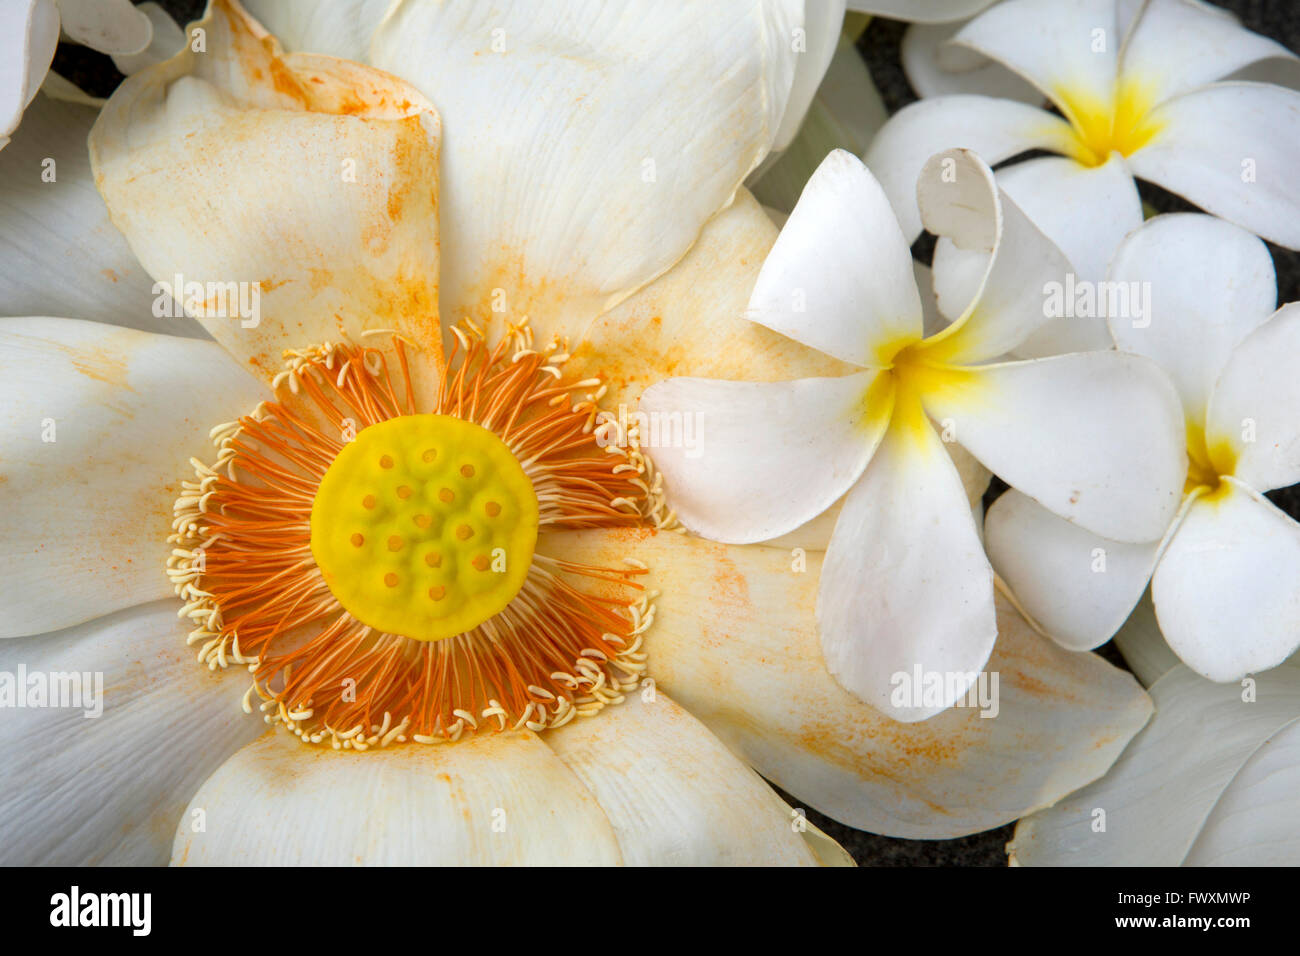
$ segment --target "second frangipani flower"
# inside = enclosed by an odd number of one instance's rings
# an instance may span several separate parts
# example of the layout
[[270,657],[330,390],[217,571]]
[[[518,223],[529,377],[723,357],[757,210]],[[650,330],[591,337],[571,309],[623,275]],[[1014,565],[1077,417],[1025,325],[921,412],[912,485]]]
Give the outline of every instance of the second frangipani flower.
[[[1014,161],[998,169],[999,184],[1068,256],[1080,280],[1099,282],[1118,243],[1143,220],[1135,179],[1149,181],[1277,244],[1300,249],[1300,180],[1292,172],[1300,148],[1300,93],[1274,84],[1232,80],[1243,69],[1295,58],[1279,43],[1244,29],[1222,10],[1190,0],[1151,0],[1142,4],[1112,0],[1005,0],[969,22],[941,52],[970,64],[992,61],[1002,82],[998,96],[964,93],[926,98],[899,111],[880,131],[864,157],[895,205],[909,242],[922,230],[912,193],[917,172],[932,153],[949,147],[970,147],[995,166],[1037,149],[1056,154]],[[958,252],[940,242],[934,258],[934,280],[942,311],[954,316],[968,299],[968,277],[988,250]],[[1029,356],[1108,346],[1104,321],[1071,319],[1053,323],[1017,352]],[[1030,85],[1053,104],[1059,115],[1007,96]],[[1013,72],[1023,82],[1006,85]]]
[[[700,440],[694,448],[661,448],[656,452],[678,516],[691,531],[725,542],[761,542],[793,530],[844,499],[823,567],[816,612],[828,668],[847,689],[899,721],[924,720],[957,702],[986,663],[997,635],[993,577],[964,488],[944,443],[956,441],[1004,480],[1065,519],[1124,541],[1158,539],[1176,511],[1186,470],[1181,409],[1173,386],[1149,359],[1108,351],[1013,362],[997,361],[1046,321],[1042,289],[1069,269],[1062,255],[997,188],[991,170],[971,152],[957,149],[931,158],[917,186],[925,227],[965,248],[978,244],[994,249],[977,295],[960,319],[926,338],[909,248],[882,188],[859,160],[842,151],[832,152],[814,174],[760,272],[748,306],[750,319],[845,362],[845,376],[770,383],[674,378],[647,389],[640,410],[650,415],[689,415],[698,423]],[[942,701],[899,701],[892,693],[899,675],[917,672],[945,676]]]
[[1230,681],[1277,666],[1300,645],[1300,526],[1261,494],[1300,481],[1300,387],[1293,368],[1300,349],[1300,302],[1275,310],[1277,296],[1273,263],[1264,242],[1231,224],[1198,213],[1157,216],[1120,245],[1109,272],[1112,283],[1143,281],[1152,287],[1152,315],[1141,324],[1110,320],[1110,329],[1119,347],[1151,357],[1173,377],[1184,405],[1189,466],[1182,509],[1161,541],[1137,546],[1105,541],[1062,522],[1012,491],[988,511],[988,543],[994,564],[1042,630],[1070,649],[1088,649],[1103,643],[1123,625],[1149,583],[1159,625],[1171,648],[1192,670],[1215,681]]

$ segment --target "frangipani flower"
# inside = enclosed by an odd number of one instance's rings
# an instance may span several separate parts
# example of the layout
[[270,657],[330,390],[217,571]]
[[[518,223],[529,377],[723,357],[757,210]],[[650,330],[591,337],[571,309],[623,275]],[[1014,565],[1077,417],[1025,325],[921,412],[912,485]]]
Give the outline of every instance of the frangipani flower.
[[[591,109],[559,119],[524,92],[538,68],[569,69],[521,42],[512,58],[490,56],[491,33],[429,28],[424,41],[467,69],[447,90],[448,114],[391,75],[330,57],[283,53],[236,5],[216,2],[205,19],[206,53],[188,52],[128,79],[109,102],[90,136],[96,176],[113,215],[151,276],[250,283],[261,290],[257,325],[204,314],[213,343],[64,318],[0,319],[0,634],[3,673],[102,672],[106,692],[101,719],[53,708],[7,710],[0,724],[0,845],[6,863],[141,863],[176,862],[842,862],[839,850],[795,818],[750,768],[850,824],[913,836],[947,836],[991,827],[1048,804],[1101,774],[1151,713],[1137,682],[1093,656],[1063,653],[1005,611],[999,718],[958,710],[916,730],[897,728],[838,687],[820,665],[812,614],[819,554],[797,575],[781,549],[723,546],[652,526],[660,491],[636,446],[600,448],[584,424],[599,405],[624,402],[672,368],[721,375],[740,365],[774,378],[813,374],[820,363],[797,345],[737,319],[775,230],[740,183],[776,128],[783,71],[759,21],[741,38],[734,11],[697,12],[693,30],[673,24],[674,57],[628,64],[616,39],[559,7],[548,50],[584,54],[571,88]],[[663,155],[710,156],[648,200],[642,179],[551,169],[572,138],[595,143],[616,117],[635,141],[640,112],[608,94],[631,68],[669,117],[693,105],[695,122],[660,127]],[[485,214],[452,193],[487,189],[486,180],[450,178],[480,151],[503,175],[498,237],[475,249],[481,226],[456,218]],[[30,239],[40,246],[61,202],[82,203],[91,173],[59,152],[62,174]],[[447,288],[469,288],[486,276],[501,277],[500,296],[451,301],[470,318],[441,350]],[[546,338],[590,303],[594,289],[620,303],[594,315],[567,360]],[[473,138],[473,103],[491,102],[502,130],[534,146],[500,155],[491,138]],[[477,628],[435,641],[382,632],[385,618],[425,638],[438,637],[441,603],[485,617]],[[20,140],[45,125],[23,130],[0,165],[39,178],[41,147]],[[493,323],[514,329],[488,347],[480,333],[500,298],[512,304]],[[591,229],[614,213],[583,202],[597,181],[622,228]],[[420,518],[445,516],[439,564]],[[114,246],[85,245],[82,266],[93,277]],[[241,699],[295,735],[271,732],[238,710]],[[530,9],[498,22],[515,41],[527,35]],[[663,250],[646,236],[684,242],[661,277]],[[146,294],[121,316],[154,320]],[[479,4],[442,4],[440,11],[472,17]],[[503,555],[479,552],[474,543],[496,535]],[[206,811],[205,832],[194,832],[186,808]],[[685,63],[712,79],[681,85]],[[227,666],[250,663],[256,690]],[[501,578],[478,566],[504,556]],[[180,626],[172,585],[186,595]],[[710,89],[728,108],[699,101]]]
[[[1006,67],[968,47],[949,42],[966,26],[967,19],[937,23],[917,23],[906,30],[901,41],[900,60],[910,85],[918,96],[924,98],[955,94],[976,94],[1020,101],[1038,106],[1044,105],[1045,97],[1034,86]],[[1227,79],[1277,83],[1294,88],[1300,76],[1300,60],[1284,50],[1277,55],[1249,64],[1227,75]],[[1118,0],[1116,7],[1119,32],[1125,34],[1142,8],[1144,0]],[[1224,18],[1234,25],[1241,25],[1235,13],[1204,0],[1184,0],[1203,11]]]
[[[677,515],[686,526],[712,539],[735,542],[760,542],[791,531],[845,498],[828,549],[817,608],[823,649],[829,669],[845,687],[891,717],[915,722],[942,711],[965,693],[987,660],[997,634],[992,574],[961,481],[944,444],[953,440],[994,472],[1067,520],[1133,541],[1156,539],[1173,516],[1186,467],[1177,394],[1151,361],[1111,351],[1026,362],[997,361],[1045,321],[1043,283],[1067,269],[1060,254],[998,190],[988,167],[968,150],[940,154],[927,165],[916,188],[927,227],[963,247],[982,242],[994,250],[978,294],[960,320],[925,338],[911,256],[883,191],[860,161],[838,150],[815,172],[758,277],[747,314],[755,321],[835,357],[850,374],[769,384],[676,377],[647,390],[641,410],[652,416],[697,418],[700,448],[664,447],[656,452]],[[960,674],[937,704],[920,706],[895,700],[896,674]]]
[[1160,626],[1170,646],[1191,669],[1215,681],[1230,681],[1277,665],[1300,645],[1300,525],[1262,496],[1263,492],[1300,482],[1300,390],[1294,372],[1295,355],[1300,354],[1300,303],[1277,309],[1274,269],[1268,249],[1259,239],[1223,221],[1197,214],[1176,214],[1153,219],[1120,245],[1109,275],[1114,283],[1146,282],[1151,286],[1150,316],[1141,323],[1115,318],[1109,323],[1119,348],[1153,358],[1173,377],[1183,404],[1190,465],[1181,509],[1160,540],[1141,545],[1112,543],[1062,521],[1013,491],[994,502],[987,518],[988,548],[995,567],[1044,631],[1069,648],[1094,648],[1116,633],[1149,584]]
[[[1021,101],[974,95],[938,96],[910,105],[889,120],[864,157],[892,200],[909,241],[922,229],[912,192],[917,172],[934,151],[966,146],[994,165],[1033,148],[1061,154],[1016,163],[998,173],[999,184],[1068,256],[1079,279],[1099,281],[1118,242],[1143,220],[1133,177],[1151,181],[1269,240],[1291,248],[1300,247],[1300,183],[1290,170],[1300,149],[1300,92],[1256,82],[1217,82],[1249,65],[1293,54],[1274,41],[1242,29],[1230,16],[1186,0],[1148,0],[1122,32],[1117,0],[1004,0],[967,24],[952,42],[1001,63],[1029,81],[1061,111],[1061,117]],[[936,291],[945,314],[957,314],[972,294],[988,250],[961,253],[940,242],[934,260]],[[1102,321],[1057,321],[1021,349],[1027,355],[1106,346],[1107,336]]]
[[4,147],[19,124],[25,110],[45,81],[62,31],[72,40],[104,53],[117,54],[136,54],[150,44],[151,20],[127,0],[10,0],[0,7],[0,148]]
[[1292,662],[1239,684],[1211,684],[1181,665],[1171,668],[1151,685],[1157,713],[1104,778],[1045,811],[1022,819],[1008,848],[1013,865],[1166,866],[1294,866],[1300,864],[1300,842],[1294,824],[1300,812],[1300,667]]

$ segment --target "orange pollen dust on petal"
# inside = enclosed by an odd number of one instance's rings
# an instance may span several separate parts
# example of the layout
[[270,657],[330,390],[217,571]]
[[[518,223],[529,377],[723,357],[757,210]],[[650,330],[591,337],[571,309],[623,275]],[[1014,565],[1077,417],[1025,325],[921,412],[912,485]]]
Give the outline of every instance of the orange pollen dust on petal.
[[[319,483],[349,440],[368,426],[423,412],[458,418],[492,432],[516,457],[536,493],[541,530],[608,528],[649,522],[660,528],[674,527],[659,477],[632,434],[607,442],[598,403],[605,390],[598,380],[566,381],[559,368],[567,357],[558,345],[536,351],[526,323],[490,348],[474,325],[455,328],[456,340],[433,409],[417,410],[403,342],[396,334],[384,348],[343,342],[286,353],[287,367],[275,380],[278,401],[262,403],[246,417],[211,430],[218,454],[211,466],[192,459],[196,474],[175,504],[168,574],[194,628],[188,639],[210,669],[243,663],[254,675],[243,706],[250,713],[257,695],[266,721],[285,726],[304,741],[358,750],[404,742],[437,743],[487,728],[544,730],[596,712],[639,682],[646,668],[641,637],[654,620],[654,594],[640,582],[647,568],[630,556],[621,569],[587,566],[536,553],[514,598],[502,610],[463,633],[431,641],[378,631],[355,617],[336,598],[312,554],[311,515]],[[492,573],[484,560],[474,560],[466,573]]]

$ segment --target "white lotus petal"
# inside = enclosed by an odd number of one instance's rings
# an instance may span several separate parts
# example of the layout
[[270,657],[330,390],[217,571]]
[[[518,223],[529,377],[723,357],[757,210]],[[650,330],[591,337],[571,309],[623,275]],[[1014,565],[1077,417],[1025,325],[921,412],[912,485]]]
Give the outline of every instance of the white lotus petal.
[[686,7],[645,0],[564,0],[538,18],[533,0],[454,0],[439,4],[402,4],[382,23],[371,44],[372,63],[412,82],[435,103],[448,133],[442,156],[442,309],[450,319],[491,315],[502,306],[513,320],[528,314],[543,340],[558,332],[578,341],[590,320],[679,261],[708,219],[732,201],[737,188],[767,153],[781,123],[795,71],[795,31],[802,28],[803,4],[792,0],[730,0]]
[[987,670],[999,673],[997,717],[981,717],[979,708],[957,707],[922,723],[898,724],[847,692],[827,672],[813,619],[822,555],[764,546],[728,546],[687,535],[630,529],[547,535],[545,553],[603,566],[618,566],[625,557],[639,558],[650,567],[651,585],[660,590],[655,621],[645,636],[651,677],[745,760],[800,801],[854,827],[905,838],[945,838],[988,829],[1050,804],[1104,772],[1150,713],[1149,703],[1132,677],[1093,655],[1065,652],[1030,629],[1005,600],[998,598],[999,637]]
[[802,44],[796,60],[792,86],[771,149],[779,151],[787,149],[797,134],[836,50],[845,15],[845,0],[805,0]]
[[1012,589],[1024,610],[1044,632],[1070,650],[1089,650],[1105,642],[1121,627],[1146,589],[1157,558],[1160,542],[1124,543],[1102,538],[1050,512],[1013,488],[998,498],[990,508],[984,524],[989,558],[995,571]]
[[[169,600],[133,608],[57,633],[0,642],[0,671],[17,681],[21,672],[29,683],[15,688],[26,705],[34,685],[52,688],[46,704],[78,703],[71,707],[18,707],[6,702],[0,733],[0,857],[5,865],[164,865],[170,855],[171,835],[190,796],[206,776],[236,750],[265,732],[264,722],[243,712],[239,702],[248,687],[247,674],[212,672],[195,661],[195,652],[186,646],[186,623],[177,619],[178,602]],[[55,697],[57,687],[79,688],[83,696]]]
[[149,44],[138,53],[113,54],[114,65],[123,74],[129,76],[146,68],[162,62],[174,55],[186,44],[186,34],[165,9],[153,2],[144,2],[136,8],[147,17],[151,24],[152,34]]
[[1226,77],[1254,63],[1277,58],[1296,60],[1295,55],[1278,42],[1247,30],[1220,9],[1179,0],[1150,0],[1125,42],[1121,60],[1122,75],[1143,85],[1157,102]]
[[61,28],[74,41],[101,52],[111,54],[132,54],[141,52],[148,46],[152,35],[152,25],[149,18],[128,0],[58,0]]
[[888,118],[888,112],[862,55],[847,32],[840,34],[833,56],[796,137],[779,155],[771,155],[751,176],[749,181],[759,202],[782,214],[777,226],[782,226],[811,176],[832,149],[844,149],[857,155],[862,154]]
[[379,25],[398,0],[333,0],[325,4],[317,0],[247,0],[242,5],[290,51],[317,53],[367,63],[372,38]]
[[[221,765],[197,790],[175,834],[172,865],[241,866],[438,865],[448,866],[557,865],[575,866],[608,865],[621,862],[615,835],[595,799],[555,754],[530,731],[509,731],[500,734],[484,733],[449,745],[405,745],[356,753],[306,745],[287,734],[269,734],[247,746]],[[187,822],[195,809],[204,811],[206,830],[197,833]]]
[[1300,717],[1276,731],[1244,762],[1208,816],[1195,842],[1183,862],[1188,866],[1300,866],[1300,836],[1294,823],[1300,813]]
[[[1151,689],[1157,713],[1102,780],[1069,796],[1050,809],[1021,820],[1009,849],[1013,862],[1023,865],[1167,866],[1183,864],[1216,805],[1249,758],[1269,736],[1295,719],[1300,709],[1300,669],[1285,668],[1257,676],[1257,700],[1243,701],[1243,689],[1235,684],[1215,685],[1180,666],[1159,679]],[[1097,829],[1098,811],[1104,811],[1105,830]]]
[[423,353],[418,368],[441,364],[437,295],[438,117],[415,90],[395,78],[355,63],[307,54],[282,55],[274,41],[227,0],[214,0],[200,26],[206,30],[206,52],[191,50],[127,79],[108,102],[90,136],[90,149],[99,187],[114,218],[149,274],[171,285],[179,274],[206,328],[230,351],[269,380],[282,368],[282,351],[339,339],[341,330],[355,338],[365,329],[397,329]]
[[[909,722],[924,720],[950,707],[970,686],[987,661],[997,635],[991,571],[959,477],[934,430],[924,420],[914,429],[891,426],[861,481],[849,492],[826,554],[816,613],[827,667],[845,688],[893,719]],[[962,674],[962,680],[947,683],[943,697],[933,702],[906,699],[896,675],[909,679],[918,670],[924,675]]]
[[843,847],[814,825],[804,820],[803,825],[802,836],[822,867],[856,867],[857,863]]
[[38,91],[51,63],[58,42],[59,30],[59,11],[53,0],[21,0],[5,4],[0,11],[0,148],[5,144],[22,119],[24,110]]
[[1028,82],[1002,65],[962,47],[946,48],[960,51],[975,61],[958,64],[963,68],[953,68],[941,53],[948,41],[958,33],[965,24],[959,21],[940,24],[920,24],[909,27],[903,35],[900,56],[905,73],[912,88],[922,98],[966,93],[1014,100],[1034,106],[1042,106],[1044,96]]
[[848,8],[855,11],[887,17],[892,19],[923,23],[944,22],[968,18],[991,4],[995,0],[848,0]]
[[211,458],[210,428],[246,414],[267,395],[262,387],[213,343],[133,331],[104,324],[57,318],[0,318],[0,510],[5,516],[0,546],[0,637],[23,636],[76,624],[109,612],[172,594],[165,572],[172,507],[181,490],[180,481],[193,475],[190,457]]
[[692,866],[811,865],[815,859],[796,829],[797,818],[768,785],[724,746],[706,727],[660,691],[646,689],[588,719],[575,720],[542,738],[596,798],[613,828],[625,865]]
[[749,302],[748,318],[846,362],[872,367],[889,358],[881,353],[899,340],[919,336],[922,326],[922,310],[912,268],[912,259],[888,200],[877,181],[856,157],[840,149],[829,154],[812,176],[763,265]]
[[158,332],[202,336],[204,331],[189,317],[154,316],[153,283],[111,221],[94,182],[85,142],[97,112],[40,95],[28,108],[23,125],[0,155],[0,246],[7,266],[0,273],[0,300],[6,313],[67,315]]
[[1294,359],[1300,352],[1300,304],[1292,303],[1280,309],[1238,344],[1223,369],[1209,402],[1207,433],[1211,441],[1217,438],[1230,443],[1236,454],[1235,475],[1255,489],[1266,491],[1300,482],[1300,383],[1295,375]]
[[1046,322],[1045,293],[1051,283],[1064,283],[1071,266],[1062,253],[997,186],[991,169],[971,151],[952,150],[932,157],[922,172],[917,189],[918,201],[927,230],[950,241],[958,250],[988,253],[985,272],[969,304],[942,336],[946,341],[945,355],[958,364],[972,364],[997,358],[1017,347]]
[[1095,533],[1120,541],[1153,541],[1161,537],[1177,511],[1187,470],[1184,423],[1176,392],[1166,376],[1146,358],[1114,352],[1090,352],[968,369],[943,387],[924,394],[926,412],[949,428],[955,439],[1004,480],[1055,513]]
[[1276,301],[1276,280],[1271,254],[1260,239],[1222,220],[1198,214],[1171,214],[1154,218],[1119,245],[1109,275],[1117,283],[1147,283],[1150,290],[1149,315],[1112,317],[1108,325],[1119,349],[1153,358],[1170,376],[1180,393],[1188,420],[1202,426],[1210,393],[1234,347],[1273,313]]
[[1047,149],[1065,153],[1074,134],[1066,121],[1041,109],[1013,101],[984,96],[958,95],[921,100],[906,107],[891,117],[872,142],[863,159],[890,199],[908,244],[916,240],[923,228],[916,202],[917,179],[925,163],[936,153],[949,148],[967,148],[977,153],[987,164],[994,165],[1030,149]]
[[1099,105],[1112,103],[1121,38],[1115,0],[1004,0],[966,25],[952,41],[972,48],[1018,73],[1055,102],[1069,118],[1075,119]]
[[741,542],[762,541],[793,530],[830,507],[860,477],[888,424],[892,401],[868,402],[866,396],[876,372],[865,371],[841,378],[805,379],[775,384],[686,378],[669,379],[647,389],[640,403],[640,430],[669,491],[669,504],[688,528],[714,540]]
[[1157,107],[1147,118],[1159,130],[1152,141],[1128,157],[1134,173],[1186,198],[1207,211],[1235,223],[1268,240],[1293,249],[1300,248],[1300,183],[1293,174],[1293,159],[1300,151],[1300,92],[1263,84],[1233,82],[1192,90]]
[[675,267],[595,321],[580,341],[573,343],[573,354],[564,371],[576,379],[598,375],[609,388],[601,404],[616,414],[622,407],[631,415],[643,391],[653,383],[675,375],[753,381],[775,381],[852,374],[858,370],[744,318],[748,296],[778,232],[751,194],[741,189],[734,204],[707,223],[696,243]]
[[1158,563],[1152,581],[1152,594],[1160,626],[1170,646],[1189,668],[1214,681],[1232,681],[1276,666],[1300,646],[1300,525],[1255,491],[1232,478],[1225,478],[1223,492],[1196,500]]

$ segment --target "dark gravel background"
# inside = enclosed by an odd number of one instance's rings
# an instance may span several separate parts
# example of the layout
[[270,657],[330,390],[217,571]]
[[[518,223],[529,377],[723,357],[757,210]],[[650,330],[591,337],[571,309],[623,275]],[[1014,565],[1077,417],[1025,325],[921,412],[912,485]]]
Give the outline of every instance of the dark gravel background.
[[[959,839],[931,841],[888,838],[848,828],[810,809],[807,818],[841,843],[861,865],[890,866],[1002,866],[1006,864],[1005,845],[1012,837],[1013,825]],[[891,114],[916,99],[900,64],[900,42],[907,24],[876,17],[856,44]],[[1300,4],[1293,0],[1219,0],[1219,5],[1235,12],[1247,28],[1275,39],[1300,54]],[[92,95],[109,96],[122,78],[108,57],[77,45],[60,44],[52,67]],[[1300,254],[1270,245],[1277,272],[1280,303],[1300,300]],[[1194,210],[1187,202],[1152,185],[1140,182],[1141,197],[1159,212]],[[161,0],[161,4],[181,24],[200,17],[205,6],[204,0]],[[1268,494],[1271,500],[1300,520],[1300,485]],[[1125,666],[1118,652],[1108,643],[1099,652],[1118,666]],[[986,497],[987,504],[1004,488],[997,480]],[[928,259],[929,252],[924,238],[918,243],[917,254]],[[787,802],[798,807],[800,801],[783,793]]]

